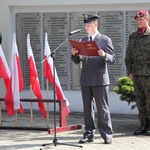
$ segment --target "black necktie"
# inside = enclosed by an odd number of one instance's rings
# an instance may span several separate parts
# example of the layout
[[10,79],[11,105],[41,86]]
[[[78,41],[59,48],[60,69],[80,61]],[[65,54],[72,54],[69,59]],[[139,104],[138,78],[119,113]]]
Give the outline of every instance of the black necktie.
[[92,37],[90,35],[90,41],[92,41]]
[[[88,58],[90,56],[86,57],[86,63],[87,65]],[[90,35],[89,40],[90,41],[92,41],[92,37]]]

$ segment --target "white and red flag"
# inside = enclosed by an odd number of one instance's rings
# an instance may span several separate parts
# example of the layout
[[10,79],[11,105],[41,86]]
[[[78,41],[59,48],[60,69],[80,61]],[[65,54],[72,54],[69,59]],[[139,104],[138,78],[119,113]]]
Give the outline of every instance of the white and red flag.
[[[27,38],[27,44],[28,58],[29,70],[30,80],[30,84],[32,87],[33,92],[35,96],[36,96],[38,100],[42,100],[43,98],[42,99],[42,94],[39,81],[37,71],[35,62],[31,46],[30,41],[30,36],[28,33]],[[43,102],[38,102],[38,105],[41,112],[44,118],[47,118],[47,116],[44,104]]]
[[7,91],[8,88],[9,82],[11,75],[10,70],[7,63],[5,56],[3,52],[2,46],[0,44],[0,78],[3,78],[4,80],[5,86]]
[[68,101],[64,95],[60,84],[60,81],[59,81],[56,69],[55,70],[55,82],[54,81],[54,74],[53,69],[54,71],[53,66],[53,61],[52,57],[49,57],[51,54],[50,48],[48,43],[47,34],[46,32],[45,34],[45,45],[44,54],[44,58],[48,58],[44,61],[44,77],[48,79],[49,83],[50,82],[53,86],[54,84],[55,83],[56,93],[57,99],[60,100],[66,100],[66,115],[69,115],[70,112],[68,106],[69,106],[69,102]]
[[21,102],[20,104],[20,93],[23,89],[24,87],[24,83],[23,79],[21,66],[20,61],[18,50],[16,42],[16,35],[14,32],[13,36],[12,51],[11,69],[11,78],[10,76],[9,84],[7,88],[6,94],[4,99],[5,99],[6,110],[7,110],[8,115],[12,115],[14,114],[14,110],[15,110],[19,109],[21,113],[25,113],[24,112]]

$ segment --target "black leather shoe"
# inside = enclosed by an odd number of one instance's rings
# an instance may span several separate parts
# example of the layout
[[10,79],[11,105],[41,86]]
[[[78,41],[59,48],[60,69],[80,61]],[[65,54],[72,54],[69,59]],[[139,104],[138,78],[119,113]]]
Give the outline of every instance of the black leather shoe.
[[110,139],[106,139],[105,141],[104,139],[104,144],[111,144],[112,142],[112,140]]
[[83,143],[93,142],[95,140],[92,138],[87,138],[79,140],[79,143],[85,144]]
[[150,136],[150,129],[146,131],[145,135]]
[[94,140],[94,136],[92,132],[90,131],[88,131],[83,134],[83,139],[79,140],[79,143],[84,143],[93,142]]
[[134,134],[135,135],[144,135],[146,133],[146,129],[145,128],[141,128],[141,129],[135,131]]
[[143,119],[145,120],[142,120],[140,128],[134,132],[134,135],[141,135],[145,134],[148,128],[148,119]]
[[148,120],[148,128],[145,133],[145,135],[150,136],[150,120]]

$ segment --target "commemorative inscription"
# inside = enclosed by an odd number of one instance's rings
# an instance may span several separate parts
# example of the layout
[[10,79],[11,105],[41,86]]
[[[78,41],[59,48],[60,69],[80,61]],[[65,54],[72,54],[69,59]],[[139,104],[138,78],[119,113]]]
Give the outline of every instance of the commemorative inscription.
[[65,41],[66,38],[67,40],[67,34],[68,26],[67,13],[43,13],[43,34],[47,33],[48,35],[48,37],[49,45],[52,53],[54,50],[55,52],[55,57],[54,61],[55,60],[54,62],[57,72],[61,85],[64,88],[62,89],[67,89],[68,85],[68,54],[68,50],[67,48],[68,44],[67,42],[65,43],[58,49],[56,51],[55,50],[59,45]]
[[30,38],[32,50],[33,52],[36,65],[39,79],[40,83],[42,83],[42,73],[41,75],[42,70],[40,60],[41,62],[42,55],[40,39],[41,35],[40,29],[41,25],[41,14],[39,13],[16,13],[16,33],[17,43],[19,55],[21,62],[22,69],[24,80],[25,89],[29,89],[30,88],[29,71],[28,63],[27,50],[27,36],[28,32],[30,34]]
[[120,11],[109,11],[107,12],[98,12],[98,13],[100,16],[99,30],[101,33],[106,35],[112,39],[113,47],[114,45],[114,50],[116,57],[116,63],[112,65],[108,65],[109,74],[110,80],[110,89],[112,89],[116,84],[119,77],[123,75],[123,69],[122,71],[123,66],[123,62],[124,42],[124,12]]
[[[28,32],[30,35],[31,44],[36,64],[39,78],[40,82],[42,88],[45,89],[46,84],[45,80],[43,76],[43,65],[40,63],[43,59],[45,39],[45,33],[49,34],[48,35],[48,40],[50,48],[52,52],[57,48],[58,48],[55,53],[55,59],[54,63],[56,67],[57,73],[63,90],[80,90],[80,85],[79,81],[80,79],[81,65],[75,65],[71,60],[71,47],[68,41],[61,45],[66,39],[79,40],[86,35],[83,22],[83,12],[39,12],[35,13],[16,13],[15,17],[16,21],[16,28],[17,42],[22,68],[25,84],[25,89],[29,89],[29,75],[27,55],[27,51],[26,40]],[[128,40],[129,35],[136,29],[136,23],[134,19],[135,11],[98,11],[97,14],[100,15],[100,18],[98,30],[103,34],[104,34],[111,38],[116,56],[116,63],[113,65],[108,65],[110,80],[111,84],[110,89],[111,90],[117,85],[117,81],[119,77],[125,74],[125,66],[124,61],[126,48]],[[82,30],[79,33],[71,36],[70,37],[68,32],[80,29]],[[90,13],[96,13],[94,11]]]

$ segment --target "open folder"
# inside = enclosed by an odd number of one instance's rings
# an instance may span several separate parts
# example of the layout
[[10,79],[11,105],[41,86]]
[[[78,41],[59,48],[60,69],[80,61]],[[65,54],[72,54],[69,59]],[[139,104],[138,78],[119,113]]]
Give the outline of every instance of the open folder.
[[79,51],[79,55],[88,56],[99,56],[97,52],[99,49],[95,41],[91,41],[81,42],[74,40],[69,40],[70,43],[72,47],[77,49]]

